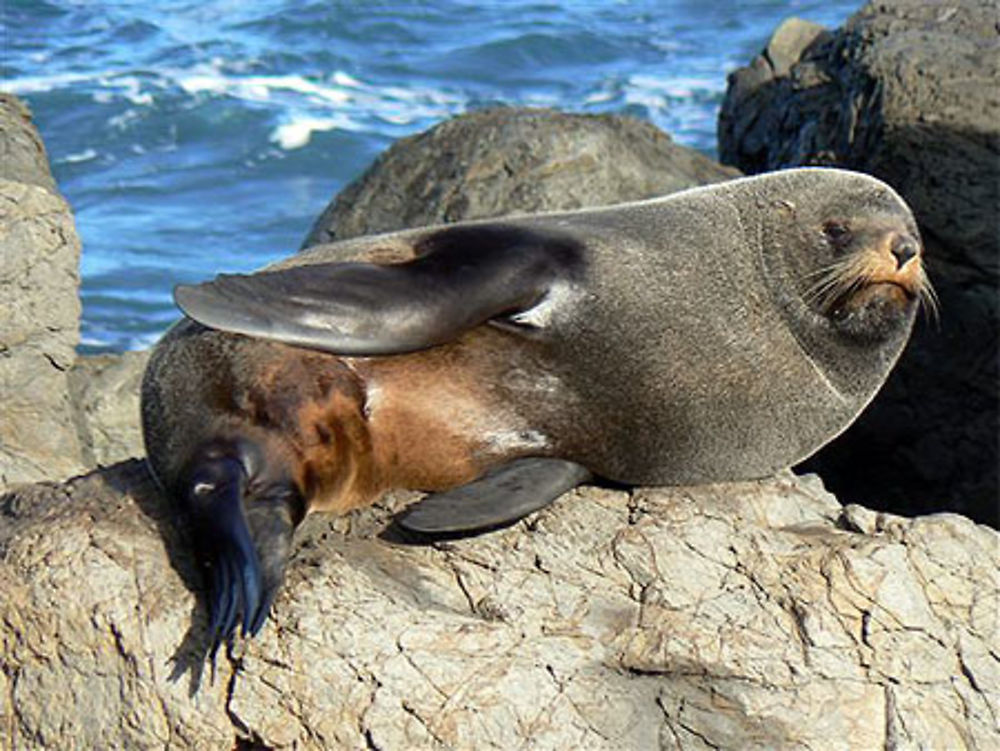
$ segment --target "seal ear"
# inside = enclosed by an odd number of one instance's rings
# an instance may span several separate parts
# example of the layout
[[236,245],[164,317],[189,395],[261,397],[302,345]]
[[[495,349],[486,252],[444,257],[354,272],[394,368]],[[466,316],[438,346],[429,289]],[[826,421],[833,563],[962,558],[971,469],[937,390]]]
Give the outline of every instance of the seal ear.
[[213,281],[193,286],[179,285],[175,290],[175,300],[186,315],[208,327],[319,349],[342,355],[375,355],[403,353],[445,343],[489,319],[525,311],[540,301],[554,282],[571,274],[578,263],[579,250],[569,241],[526,230],[497,225],[445,228],[425,236],[414,248],[417,258],[400,264],[336,263],[305,265],[251,275],[221,275]]

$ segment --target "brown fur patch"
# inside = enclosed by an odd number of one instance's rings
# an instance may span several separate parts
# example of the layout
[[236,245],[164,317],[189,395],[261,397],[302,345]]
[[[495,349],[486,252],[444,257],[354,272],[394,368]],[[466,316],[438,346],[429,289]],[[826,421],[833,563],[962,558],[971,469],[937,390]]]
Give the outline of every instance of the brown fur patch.
[[342,513],[350,509],[373,502],[381,492],[373,455],[371,437],[361,414],[361,401],[356,389],[349,386],[332,390],[324,401],[305,402],[297,412],[298,429],[302,442],[298,473],[300,485],[312,508]]
[[[495,383],[502,377],[502,365],[512,360],[508,335],[485,327],[468,333],[455,342],[421,352],[392,357],[357,359],[348,362],[364,380],[367,390],[366,412],[373,439],[377,465],[387,486],[431,490],[441,490],[467,483],[481,475],[502,455],[500,449],[490,443],[492,435],[517,429],[520,421],[514,409],[494,392]],[[517,453],[507,450],[501,458],[511,458]]]

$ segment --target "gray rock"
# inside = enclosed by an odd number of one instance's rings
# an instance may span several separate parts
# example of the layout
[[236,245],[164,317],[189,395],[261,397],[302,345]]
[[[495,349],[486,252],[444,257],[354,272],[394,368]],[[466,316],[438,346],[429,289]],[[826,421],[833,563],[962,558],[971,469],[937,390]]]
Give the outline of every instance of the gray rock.
[[32,123],[30,111],[22,101],[12,94],[0,92],[0,179],[39,186],[53,193],[57,192],[56,184],[51,174],[48,159],[43,141]]
[[670,137],[651,124],[630,118],[608,115],[576,115],[541,109],[499,108],[465,114],[444,122],[423,133],[398,141],[378,158],[365,174],[342,191],[318,219],[302,247],[367,234],[509,214],[564,210],[636,200],[738,176],[739,172],[722,166],[694,150],[674,144]]
[[793,17],[782,22],[773,34],[765,49],[762,59],[766,64],[771,77],[787,76],[793,66],[812,45],[826,41],[830,38],[829,32],[820,25]]
[[426,546],[403,545],[377,533],[386,517],[414,493],[339,520],[313,516],[299,532],[296,553],[273,617],[257,640],[220,655],[215,676],[197,659],[206,619],[188,546],[141,462],[127,462],[59,486],[33,486],[0,500],[0,714],[0,747],[193,747],[497,749],[746,748],[992,748],[996,743],[1000,680],[996,661],[1000,538],[994,531],[949,514],[912,521],[855,508],[844,511],[814,478],[781,477],[755,483],[633,491],[584,488],[509,529],[474,538]]
[[105,466],[131,458],[144,456],[144,452],[139,415],[139,390],[144,369],[149,357],[149,351],[123,353],[119,355],[101,355],[79,358],[69,374],[70,388],[82,446],[83,460],[88,467]]
[[70,208],[54,189],[41,140],[30,121],[27,109],[11,96],[0,96],[0,259],[0,300],[0,373],[0,486],[49,478],[63,478],[84,470],[79,442],[71,410],[66,373],[75,361],[75,347],[79,338],[80,303],[77,295],[80,245]]
[[950,508],[995,525],[1000,524],[1000,398],[998,360],[1000,261],[1000,31],[995,2],[966,0],[946,3],[889,0],[868,4],[833,35],[798,24],[781,26],[764,54],[731,75],[719,125],[721,160],[751,172],[808,164],[840,165],[874,174],[894,186],[914,208],[927,248],[929,270],[942,300],[940,326],[919,326],[905,355],[877,401],[848,432],[807,465],[822,474],[838,497],[914,513]]
[[0,401],[0,487],[41,480],[56,480],[144,453],[138,419],[138,386],[147,356],[144,352],[76,359],[75,348],[79,340],[79,257],[81,249],[70,208],[58,193],[50,172],[45,149],[26,106],[13,95],[0,94],[0,287],[0,297],[5,303],[0,312],[0,381],[3,397]]

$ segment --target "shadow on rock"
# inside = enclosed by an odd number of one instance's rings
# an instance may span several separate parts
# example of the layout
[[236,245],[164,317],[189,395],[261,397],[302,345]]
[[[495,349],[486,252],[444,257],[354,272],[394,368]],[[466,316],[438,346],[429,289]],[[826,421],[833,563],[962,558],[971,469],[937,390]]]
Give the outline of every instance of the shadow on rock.
[[185,673],[189,674],[189,695],[194,695],[200,688],[207,657],[207,640],[205,634],[208,616],[204,598],[203,578],[194,553],[192,541],[183,524],[183,516],[174,508],[153,477],[145,461],[130,460],[101,471],[105,482],[116,491],[133,499],[137,507],[153,524],[162,540],[171,568],[178,574],[184,585],[196,598],[190,616],[188,629],[170,660],[172,667],[169,680],[178,681]]

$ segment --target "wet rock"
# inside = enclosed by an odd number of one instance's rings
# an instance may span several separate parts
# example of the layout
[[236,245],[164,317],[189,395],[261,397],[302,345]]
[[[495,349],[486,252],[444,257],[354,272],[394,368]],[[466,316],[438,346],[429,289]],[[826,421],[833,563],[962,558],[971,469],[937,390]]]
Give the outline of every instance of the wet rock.
[[564,210],[636,200],[735,177],[739,172],[722,166],[694,150],[674,144],[670,137],[649,123],[625,117],[608,115],[576,115],[541,109],[501,108],[480,111],[450,119],[416,136],[401,139],[380,156],[365,174],[342,191],[318,218],[303,247],[355,236],[508,214]]
[[267,748],[622,748],[991,747],[995,740],[1000,678],[996,657],[1000,578],[997,532],[950,514],[912,520],[841,507],[814,479],[783,476],[762,482],[673,489],[581,489],[511,528],[470,539],[417,547],[379,532],[387,515],[416,494],[406,494],[338,521],[313,516],[299,532],[295,557],[272,619],[257,640],[220,654],[215,675],[199,660],[205,617],[188,543],[140,462],[127,462],[60,486],[33,486],[0,500],[0,607],[1,745],[20,747],[231,747],[239,741]]
[[84,470],[68,392],[67,371],[73,366],[79,334],[80,303],[77,295],[80,243],[69,206],[54,188],[40,137],[32,125],[27,109],[16,99],[5,94],[0,99],[0,297],[0,392],[0,487],[47,478],[63,478]]
[[867,5],[833,34],[801,22],[782,24],[763,54],[731,75],[719,125],[721,159],[750,173],[812,163],[843,166],[874,174],[895,187],[915,210],[926,245],[929,270],[941,300],[940,325],[919,324],[906,354],[877,400],[850,430],[806,465],[820,472],[839,498],[913,514],[948,509],[1000,526],[1000,398],[998,360],[1000,319],[1000,37],[995,3],[973,0],[939,3],[887,0]]

